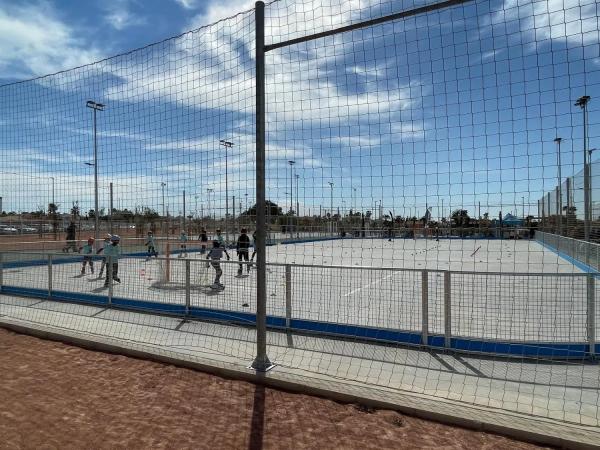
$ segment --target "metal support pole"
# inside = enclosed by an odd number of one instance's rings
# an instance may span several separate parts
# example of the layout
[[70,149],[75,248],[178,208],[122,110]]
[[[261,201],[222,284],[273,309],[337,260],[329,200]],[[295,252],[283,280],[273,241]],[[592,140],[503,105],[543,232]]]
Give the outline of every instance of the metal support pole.
[[48,260],[47,264],[48,272],[48,298],[52,298],[53,282],[53,277],[52,273],[53,265],[52,261],[53,259],[52,255],[48,255]]
[[267,288],[266,271],[266,211],[265,188],[265,140],[266,136],[265,129],[265,70],[264,17],[264,5],[263,1],[256,1],[255,6],[256,64],[256,167],[257,235],[256,239],[257,249],[257,297],[256,318],[257,340],[257,353],[251,367],[257,371],[264,372],[268,370],[273,366],[267,355],[266,328],[266,306],[267,297],[266,292]]
[[165,183],[163,182],[161,182],[162,200],[162,217],[164,222],[165,214],[165,195],[164,191]]
[[232,198],[233,202],[232,219],[234,231],[233,230],[234,238],[235,240],[235,234],[238,229],[237,225],[236,224],[236,211],[235,198],[235,194]]
[[451,325],[451,273],[447,271],[448,272],[444,272],[444,327],[445,347],[450,349],[451,345],[452,328]]
[[555,190],[556,200],[556,208],[557,212],[556,219],[556,230],[555,232],[559,235],[561,234],[560,225],[560,198],[559,200],[560,192],[559,188],[558,186]]
[[0,292],[1,292],[3,285],[3,255],[4,254],[0,253]]
[[291,313],[292,291],[292,278],[291,265],[287,264],[285,267],[285,282],[286,290],[285,288],[286,308],[286,329],[289,329],[291,325]]
[[191,272],[190,267],[190,260],[186,258],[185,263],[185,314],[188,315],[190,311],[191,293],[191,287],[190,276]]
[[422,344],[427,346],[428,342],[428,324],[429,320],[428,307],[428,270],[421,271],[422,293]]
[[183,227],[182,225],[183,230],[181,231],[185,232],[186,228],[186,192],[187,191],[183,190]]
[[593,358],[595,355],[596,336],[595,323],[596,306],[595,303],[595,281],[594,274],[589,273],[587,277],[587,314],[587,338],[589,346],[589,355]]
[[108,289],[108,304],[110,305],[112,304],[113,292],[113,283],[114,285],[113,276],[113,256],[109,255],[107,259],[107,264],[108,264],[106,268],[109,282]]
[[297,174],[295,175],[296,181],[296,235],[298,240],[300,237],[299,228],[300,230],[299,223],[300,225],[299,218],[300,218],[299,213],[299,188],[298,190],[299,182],[299,175]]
[[562,138],[558,137],[553,140],[557,143],[557,167],[558,187],[557,185],[558,193],[557,203],[558,213],[558,234],[562,236],[562,184],[561,161],[561,144]]
[[99,242],[98,243],[99,235],[99,227],[98,188],[98,166],[97,143],[97,121],[96,117],[97,109],[93,108],[93,113],[94,140],[94,175],[95,191],[94,193],[95,211],[94,215],[95,221],[94,225],[95,227],[94,235],[95,241],[94,245],[97,253]]
[[109,185],[109,228],[111,236],[113,233],[113,184],[112,181]]
[[[574,105],[579,106],[583,111],[583,148],[584,156],[583,160],[584,166],[584,237],[585,241],[589,242],[590,238],[591,213],[590,208],[591,204],[590,199],[591,194],[590,191],[590,185],[589,181],[590,175],[590,156],[588,153],[588,144],[587,129],[588,125],[587,108],[587,104],[590,100],[590,96],[581,96]],[[589,264],[589,251],[586,249],[586,264]]]
[[226,199],[225,222],[225,240],[226,246],[229,242],[229,238],[228,217],[229,212],[228,207],[229,206],[228,201],[229,201],[228,196],[228,155],[227,146],[225,146],[225,195]]

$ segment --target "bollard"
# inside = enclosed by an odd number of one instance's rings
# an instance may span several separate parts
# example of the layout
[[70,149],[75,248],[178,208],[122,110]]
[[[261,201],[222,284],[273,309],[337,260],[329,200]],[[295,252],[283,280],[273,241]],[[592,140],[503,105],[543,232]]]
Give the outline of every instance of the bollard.
[[422,302],[422,345],[428,345],[428,321],[429,317],[428,310],[428,271],[424,269],[421,273],[422,290],[422,294],[421,298]]
[[444,344],[446,348],[451,348],[451,337],[452,333],[451,322],[451,272],[444,272],[444,338],[445,336]]

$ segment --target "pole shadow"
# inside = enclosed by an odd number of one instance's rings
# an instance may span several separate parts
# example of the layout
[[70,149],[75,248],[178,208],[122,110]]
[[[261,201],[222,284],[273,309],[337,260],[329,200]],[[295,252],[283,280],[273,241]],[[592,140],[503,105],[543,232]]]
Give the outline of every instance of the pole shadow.
[[248,448],[250,450],[262,450],[263,446],[265,420],[264,416],[265,408],[265,386],[261,384],[256,384],[254,394],[253,408],[251,422],[251,431]]

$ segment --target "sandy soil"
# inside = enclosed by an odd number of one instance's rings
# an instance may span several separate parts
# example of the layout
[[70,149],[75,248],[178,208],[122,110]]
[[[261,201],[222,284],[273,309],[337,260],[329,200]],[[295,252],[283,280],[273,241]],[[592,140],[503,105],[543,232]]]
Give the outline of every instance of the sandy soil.
[[75,347],[0,330],[0,448],[5,449],[117,449],[182,448],[207,449],[381,449],[387,448],[504,449],[532,449],[537,447],[498,436],[456,428],[401,415],[391,411],[373,411],[354,405],[341,404],[321,398],[288,393],[162,364],[85,350]]

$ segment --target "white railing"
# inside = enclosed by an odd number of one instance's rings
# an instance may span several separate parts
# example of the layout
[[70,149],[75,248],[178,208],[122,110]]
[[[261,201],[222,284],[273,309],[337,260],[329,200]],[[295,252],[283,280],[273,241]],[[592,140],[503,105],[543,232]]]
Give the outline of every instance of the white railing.
[[537,241],[553,249],[563,255],[573,259],[577,262],[591,268],[597,272],[600,268],[600,244],[562,236],[551,233],[537,231],[535,236]]
[[[365,330],[382,331],[375,339],[388,340],[386,332],[406,332],[418,337],[412,344],[452,347],[454,338],[513,343],[585,343],[589,345],[589,354],[594,355],[597,332],[595,273],[520,273],[409,269],[389,267],[371,267],[277,263],[267,263],[269,296],[267,310],[269,317],[281,318],[281,326],[288,329],[297,329],[296,323],[304,321],[319,325],[324,333],[340,334],[349,333],[336,331],[337,324],[357,333],[356,337]],[[91,283],[81,283],[77,278],[83,256],[60,253],[13,252],[0,254],[0,292],[59,300],[67,291],[69,299],[104,298],[106,304],[112,305],[115,298],[147,304],[180,306],[173,314],[192,315],[194,307],[214,308],[214,302],[207,301],[210,296],[219,295],[219,309],[233,313],[254,313],[256,285],[252,275],[233,278],[240,266],[246,274],[249,262],[221,261],[227,286],[225,291],[215,291],[208,287],[214,275],[213,267],[206,267],[207,261],[199,258],[157,257],[148,262],[139,257],[123,257],[119,262],[119,271],[124,283],[116,284],[110,276],[105,290],[102,279],[86,278]],[[23,263],[14,271],[20,254]]]

